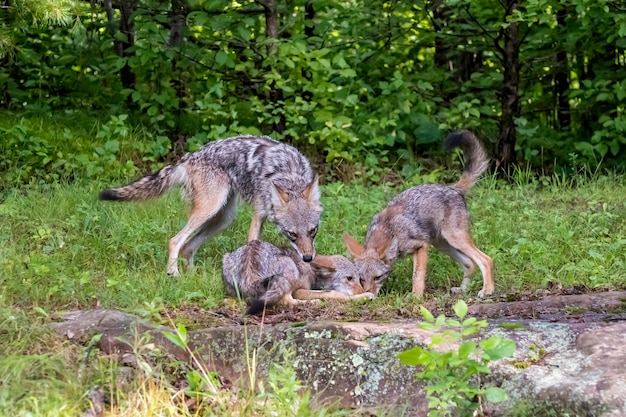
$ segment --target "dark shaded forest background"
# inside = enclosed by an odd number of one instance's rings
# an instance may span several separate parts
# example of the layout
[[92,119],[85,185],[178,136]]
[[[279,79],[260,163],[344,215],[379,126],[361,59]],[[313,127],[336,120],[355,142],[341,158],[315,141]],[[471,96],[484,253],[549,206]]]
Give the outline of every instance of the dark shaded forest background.
[[[623,170],[626,164],[626,64],[626,1],[587,0],[437,0],[433,1],[221,0],[3,0],[0,13],[0,106],[5,122],[0,124],[1,171],[18,173],[4,183],[27,182],[30,176],[58,172],[48,178],[57,179],[104,169],[102,161],[136,167],[160,163],[212,140],[240,133],[266,134],[290,143],[321,159],[329,176],[339,179],[358,177],[376,182],[390,169],[407,178],[435,168],[442,137],[460,127],[472,129],[486,142],[496,170],[506,175],[519,166],[541,173],[566,172],[585,164]],[[51,138],[34,131],[32,115],[89,125],[86,142],[67,128]]]

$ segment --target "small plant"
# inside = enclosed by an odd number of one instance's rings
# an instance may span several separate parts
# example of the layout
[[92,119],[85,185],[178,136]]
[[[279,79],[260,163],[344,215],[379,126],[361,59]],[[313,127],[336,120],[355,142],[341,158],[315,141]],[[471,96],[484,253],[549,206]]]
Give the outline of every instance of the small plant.
[[[502,358],[512,356],[516,349],[514,341],[498,336],[493,336],[478,343],[466,338],[478,334],[488,323],[484,320],[478,320],[473,317],[465,319],[468,309],[464,300],[458,300],[453,309],[458,319],[450,319],[440,314],[436,319],[425,307],[421,306],[421,313],[425,321],[419,325],[421,329],[435,332],[432,336],[427,348],[417,347],[402,352],[397,356],[404,365],[422,365],[422,370],[416,373],[416,377],[427,382],[425,389],[430,411],[428,415],[432,417],[458,415],[462,416],[483,415],[482,404],[484,399],[489,402],[500,402],[506,399],[506,393],[501,388],[484,386],[480,378],[481,374],[487,375],[491,373],[488,363]],[[461,341],[458,348],[447,349],[447,344]]]

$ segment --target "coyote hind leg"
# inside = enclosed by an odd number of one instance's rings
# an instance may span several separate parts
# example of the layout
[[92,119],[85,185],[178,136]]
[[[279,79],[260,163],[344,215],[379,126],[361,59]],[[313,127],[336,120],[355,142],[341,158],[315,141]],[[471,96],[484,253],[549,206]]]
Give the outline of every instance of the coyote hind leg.
[[199,232],[203,226],[219,213],[227,202],[230,191],[229,186],[222,186],[220,189],[220,181],[213,181],[217,184],[203,184],[204,187],[216,190],[210,199],[203,195],[199,196],[193,196],[192,209],[186,225],[169,242],[169,253],[167,273],[171,276],[179,276],[179,272],[177,262],[178,257],[181,250],[190,237]]
[[478,266],[481,271],[483,278],[483,288],[478,292],[478,297],[482,297],[492,294],[494,290],[493,259],[481,251],[476,247],[468,231],[455,232],[452,236],[444,236],[449,249],[444,245],[445,250],[442,250],[458,261],[461,265],[464,271],[464,279],[461,288],[465,287],[469,284],[470,276],[475,270],[474,264]]
[[227,228],[232,222],[237,212],[238,199],[231,194],[222,208],[212,217],[205,221],[199,229],[183,246],[181,250],[182,257],[187,260],[187,265],[191,271],[194,267],[194,256],[199,247],[209,238],[217,234]]

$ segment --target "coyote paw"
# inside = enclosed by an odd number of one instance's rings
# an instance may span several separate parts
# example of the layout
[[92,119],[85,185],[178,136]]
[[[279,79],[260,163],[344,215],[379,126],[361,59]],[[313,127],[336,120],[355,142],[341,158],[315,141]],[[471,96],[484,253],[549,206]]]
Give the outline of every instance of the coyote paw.
[[376,295],[370,292],[366,292],[356,296],[358,300],[359,299],[363,299],[372,300],[376,298]]
[[493,290],[485,290],[484,288],[479,291],[478,296],[479,298],[483,298],[492,294],[493,292]]

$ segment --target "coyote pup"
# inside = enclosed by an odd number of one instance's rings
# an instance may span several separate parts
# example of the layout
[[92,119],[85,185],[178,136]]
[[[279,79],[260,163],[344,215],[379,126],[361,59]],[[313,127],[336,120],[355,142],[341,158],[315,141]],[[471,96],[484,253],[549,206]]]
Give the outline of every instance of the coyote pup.
[[323,298],[348,299],[373,299],[375,294],[364,291],[354,265],[347,259],[340,255],[326,256],[318,255],[309,263],[305,263],[295,250],[290,248],[279,248],[269,243],[253,240],[238,249],[224,255],[222,276],[227,293],[234,298],[239,297],[252,300],[246,314],[257,314],[265,308],[279,303],[293,305]]
[[105,190],[100,193],[100,200],[138,201],[160,196],[172,186],[180,184],[191,203],[191,211],[187,222],[180,232],[169,241],[168,275],[179,276],[177,261],[179,254],[187,260],[189,268],[193,268],[194,254],[205,240],[226,228],[236,216],[238,200],[243,200],[255,207],[247,241],[259,239],[265,218],[277,225],[282,234],[287,237],[304,262],[310,262],[315,256],[314,241],[318,228],[321,211],[318,177],[314,175],[307,159],[294,148],[265,136],[239,136],[219,140],[205,145],[196,152],[187,154],[176,163],[165,167],[128,185],[119,188]]
[[460,289],[465,292],[476,266],[480,268],[483,278],[483,287],[477,296],[482,297],[490,294],[494,291],[493,260],[477,248],[470,235],[470,219],[464,196],[488,167],[489,161],[481,144],[474,134],[466,130],[460,130],[449,135],[444,142],[444,148],[448,150],[458,147],[462,149],[465,155],[465,165],[463,173],[458,182],[452,186],[430,184],[413,187],[401,193],[391,200],[385,209],[374,216],[367,230],[364,246],[347,233],[344,233],[344,241],[352,257],[364,283],[373,282],[378,293],[396,261],[403,256],[413,255],[412,292],[418,296],[424,295],[425,279],[429,244],[433,246],[459,262],[464,272],[464,276]]

